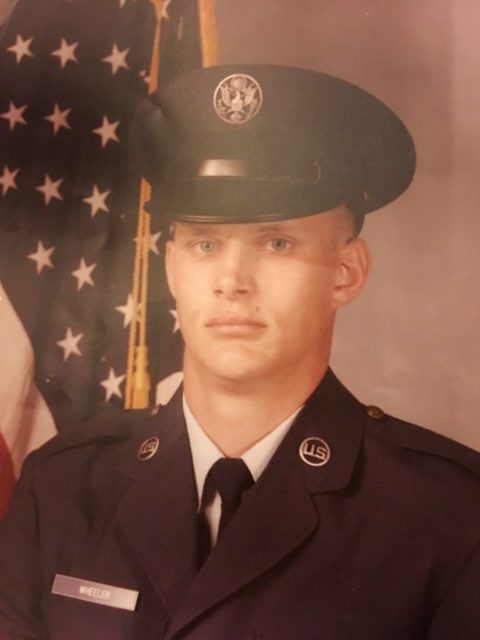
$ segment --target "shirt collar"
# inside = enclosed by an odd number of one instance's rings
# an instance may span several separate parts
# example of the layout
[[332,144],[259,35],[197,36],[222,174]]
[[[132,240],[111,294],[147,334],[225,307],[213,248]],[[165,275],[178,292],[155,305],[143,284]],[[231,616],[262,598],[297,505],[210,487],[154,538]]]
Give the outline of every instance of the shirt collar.
[[[225,456],[215,444],[206,434],[189,408],[185,395],[183,395],[183,410],[185,418],[192,456],[198,499],[200,503],[206,477],[212,465],[219,459]],[[304,406],[300,407],[242,455],[241,457],[247,466],[255,482],[267,466],[281,442],[301,410]]]

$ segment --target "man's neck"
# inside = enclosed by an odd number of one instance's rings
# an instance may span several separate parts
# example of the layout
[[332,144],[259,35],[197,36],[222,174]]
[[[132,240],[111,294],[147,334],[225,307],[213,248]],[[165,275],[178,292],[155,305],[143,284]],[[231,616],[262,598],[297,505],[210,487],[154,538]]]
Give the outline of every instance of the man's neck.
[[184,388],[188,404],[193,414],[208,436],[227,457],[238,457],[269,433],[278,425],[302,406],[324,376],[328,364],[307,377],[303,371],[299,378],[291,374],[273,381],[257,381],[247,385],[224,381],[215,381],[201,374],[194,368],[185,363],[185,371]]

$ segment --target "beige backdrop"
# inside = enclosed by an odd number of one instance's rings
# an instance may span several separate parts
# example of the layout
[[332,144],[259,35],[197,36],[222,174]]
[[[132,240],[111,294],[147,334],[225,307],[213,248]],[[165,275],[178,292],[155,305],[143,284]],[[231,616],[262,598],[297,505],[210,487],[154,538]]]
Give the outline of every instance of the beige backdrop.
[[[339,316],[333,358],[334,369],[362,401],[380,405],[384,410],[456,438],[480,450],[480,396],[477,388],[480,382],[480,210],[480,97],[478,29],[480,22],[480,3],[476,0],[280,0],[217,0],[216,7],[220,41],[220,62],[256,62],[290,64],[321,70],[360,84],[391,105],[404,120],[415,138],[418,154],[418,172],[411,189],[394,204],[368,217],[364,234],[372,248],[375,263],[370,285],[361,298]],[[0,20],[12,0],[0,0]]]

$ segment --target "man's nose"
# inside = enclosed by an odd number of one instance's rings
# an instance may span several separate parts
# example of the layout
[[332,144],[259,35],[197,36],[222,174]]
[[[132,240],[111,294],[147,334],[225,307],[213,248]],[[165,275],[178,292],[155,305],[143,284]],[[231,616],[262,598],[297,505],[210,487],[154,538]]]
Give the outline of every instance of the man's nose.
[[232,246],[224,249],[218,261],[214,284],[214,293],[218,296],[228,299],[234,299],[251,295],[255,288],[254,281],[254,271],[253,258],[250,252],[239,246]]

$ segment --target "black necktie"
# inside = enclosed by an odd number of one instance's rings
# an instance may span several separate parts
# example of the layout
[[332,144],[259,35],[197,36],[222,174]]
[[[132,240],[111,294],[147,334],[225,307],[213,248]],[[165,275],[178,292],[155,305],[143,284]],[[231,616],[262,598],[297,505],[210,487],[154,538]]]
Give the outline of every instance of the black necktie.
[[251,474],[248,468],[242,459],[238,458],[221,458],[214,463],[211,468],[208,475],[221,497],[221,515],[218,533],[218,538],[222,534],[241,502],[243,492],[250,488],[254,482]]

